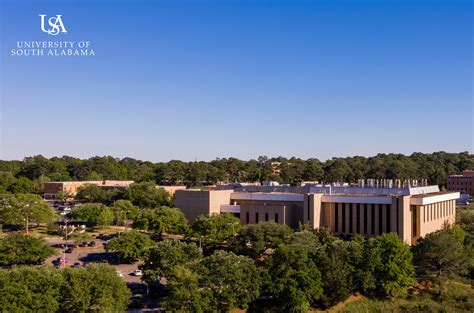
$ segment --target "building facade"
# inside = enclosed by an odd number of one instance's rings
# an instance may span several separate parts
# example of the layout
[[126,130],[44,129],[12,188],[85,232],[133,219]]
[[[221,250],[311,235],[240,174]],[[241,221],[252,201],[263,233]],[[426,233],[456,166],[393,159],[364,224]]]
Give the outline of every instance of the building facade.
[[345,187],[307,185],[302,187],[286,186],[246,186],[227,189],[202,191],[198,190],[181,190],[176,192],[176,207],[181,208],[192,224],[199,215],[217,214],[223,212],[231,213],[239,217],[242,224],[254,224],[264,221],[272,221],[295,228],[303,224],[307,224],[314,228],[326,227],[336,234],[375,236],[389,232],[396,232],[403,241],[410,244],[429,233],[443,228],[455,222],[456,200],[459,196],[459,192],[440,192],[438,186],[429,186],[394,188],[382,187]]
[[465,170],[467,171],[463,171],[462,175],[452,175],[448,176],[447,181],[447,189],[450,191],[458,191],[462,193],[469,194],[470,196],[474,196],[474,171],[470,170]]
[[44,199],[55,199],[58,192],[62,192],[70,194],[71,196],[75,196],[80,188],[90,184],[99,186],[105,188],[127,188],[135,181],[128,181],[106,180],[101,180],[97,181],[76,181],[54,182],[44,182]]

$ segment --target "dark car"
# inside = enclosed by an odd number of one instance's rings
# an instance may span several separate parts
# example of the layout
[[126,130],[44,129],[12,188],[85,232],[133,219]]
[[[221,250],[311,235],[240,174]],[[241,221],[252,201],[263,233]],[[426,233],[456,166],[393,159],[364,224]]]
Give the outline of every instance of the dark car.
[[79,245],[79,247],[87,247],[88,245],[88,243],[86,242],[81,242]]
[[80,267],[81,265],[81,263],[79,262],[75,262],[72,267]]
[[93,247],[97,246],[96,245],[96,242],[94,241],[90,241],[88,244],[88,246]]
[[73,248],[71,247],[67,249],[66,248],[65,253],[72,253],[73,252]]

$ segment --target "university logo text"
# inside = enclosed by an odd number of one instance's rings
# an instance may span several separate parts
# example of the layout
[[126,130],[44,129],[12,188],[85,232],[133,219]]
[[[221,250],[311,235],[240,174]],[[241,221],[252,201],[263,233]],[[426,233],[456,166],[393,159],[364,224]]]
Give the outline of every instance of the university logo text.
[[41,22],[41,30],[44,32],[54,36],[58,35],[60,33],[67,33],[67,31],[62,20],[62,15],[56,15],[56,17],[51,17],[47,20],[49,28],[47,30],[45,27],[45,21],[46,15],[44,14],[40,14]]

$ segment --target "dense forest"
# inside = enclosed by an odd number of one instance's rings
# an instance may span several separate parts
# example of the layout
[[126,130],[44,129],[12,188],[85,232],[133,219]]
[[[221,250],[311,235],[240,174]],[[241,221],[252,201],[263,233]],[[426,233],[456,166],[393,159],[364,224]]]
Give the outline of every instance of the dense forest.
[[[161,185],[184,184],[190,186],[195,186],[225,182],[254,182],[270,180],[293,184],[305,181],[334,182],[334,181],[355,182],[360,178],[415,179],[427,178],[430,184],[445,185],[447,175],[457,174],[467,169],[474,169],[474,155],[467,152],[458,153],[436,152],[431,154],[415,153],[408,156],[401,154],[381,154],[371,157],[358,156],[341,158],[333,158],[323,162],[315,158],[305,160],[293,157],[289,159],[282,157],[269,158],[265,156],[246,161],[233,158],[216,159],[209,162],[200,161],[192,162],[185,162],[177,160],[155,163],[128,158],[119,159],[111,156],[95,157],[85,160],[68,156],[47,158],[40,155],[25,158],[21,161],[8,161],[0,160],[0,187],[13,189],[39,191],[43,181],[93,180],[108,179],[116,180],[153,181]],[[272,171],[273,162],[279,162],[278,172]]]

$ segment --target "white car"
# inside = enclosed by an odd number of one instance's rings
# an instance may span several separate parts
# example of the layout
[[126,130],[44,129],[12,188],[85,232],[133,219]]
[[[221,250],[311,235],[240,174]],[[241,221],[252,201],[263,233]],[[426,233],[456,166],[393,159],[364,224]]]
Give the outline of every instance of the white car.
[[136,276],[142,276],[143,274],[143,272],[142,271],[137,269],[138,270],[134,270],[131,274],[131,275]]
[[122,272],[120,271],[116,271],[117,275],[122,278],[124,277]]

